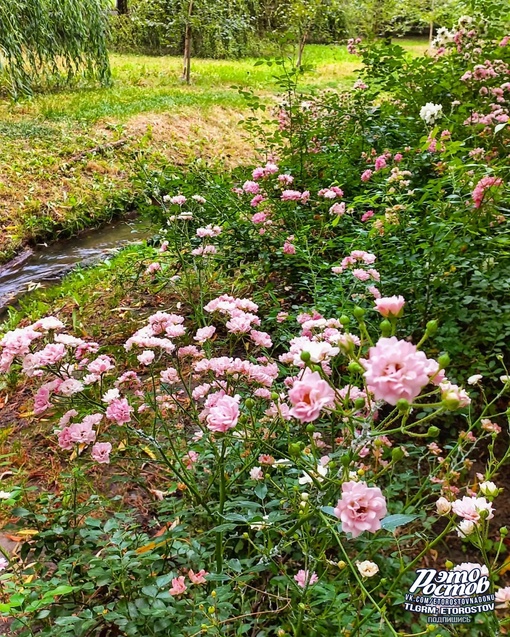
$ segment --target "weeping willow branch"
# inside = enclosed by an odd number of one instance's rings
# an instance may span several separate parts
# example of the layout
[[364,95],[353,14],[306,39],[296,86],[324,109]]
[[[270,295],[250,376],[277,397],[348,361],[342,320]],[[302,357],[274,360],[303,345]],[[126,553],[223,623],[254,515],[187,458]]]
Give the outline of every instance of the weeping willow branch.
[[0,85],[4,86],[13,98],[31,94],[35,90],[57,85],[68,85],[81,79],[98,80],[103,84],[109,84],[111,76],[107,50],[109,0],[13,0],[1,0],[0,5]]

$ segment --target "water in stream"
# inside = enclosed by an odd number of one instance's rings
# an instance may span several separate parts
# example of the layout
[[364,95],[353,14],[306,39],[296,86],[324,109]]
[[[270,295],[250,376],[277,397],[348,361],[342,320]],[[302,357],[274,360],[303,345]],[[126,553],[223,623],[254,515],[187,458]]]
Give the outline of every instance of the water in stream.
[[54,242],[46,246],[39,246],[33,250],[27,250],[0,268],[0,313],[26,293],[38,286],[46,286],[59,280],[77,264],[93,264],[114,250],[124,245],[140,241],[150,236],[155,231],[147,220],[133,219],[131,220],[119,220],[100,228],[84,232],[72,239]]

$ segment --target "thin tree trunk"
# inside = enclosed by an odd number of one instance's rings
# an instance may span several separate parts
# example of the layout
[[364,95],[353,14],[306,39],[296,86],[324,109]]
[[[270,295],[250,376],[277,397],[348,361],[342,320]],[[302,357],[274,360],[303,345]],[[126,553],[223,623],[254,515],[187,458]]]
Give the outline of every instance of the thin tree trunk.
[[305,31],[302,35],[299,41],[298,50],[298,55],[296,65],[299,69],[301,66],[302,62],[302,58],[308,34],[308,31]]
[[431,16],[429,26],[429,46],[430,48],[433,40],[434,32],[434,0],[431,0],[430,11],[431,9]]
[[185,31],[184,54],[184,59],[182,79],[188,84],[190,84],[191,51],[192,32],[191,25],[191,20],[193,9],[193,0],[189,0],[188,8],[188,12]]

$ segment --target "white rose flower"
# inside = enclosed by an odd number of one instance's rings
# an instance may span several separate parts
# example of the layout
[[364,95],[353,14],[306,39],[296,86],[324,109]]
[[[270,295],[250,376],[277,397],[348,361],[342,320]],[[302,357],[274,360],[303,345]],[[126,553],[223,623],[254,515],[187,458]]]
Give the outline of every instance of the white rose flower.
[[372,577],[378,573],[379,569],[378,565],[368,560],[361,562],[357,561],[356,564],[358,570],[363,577]]

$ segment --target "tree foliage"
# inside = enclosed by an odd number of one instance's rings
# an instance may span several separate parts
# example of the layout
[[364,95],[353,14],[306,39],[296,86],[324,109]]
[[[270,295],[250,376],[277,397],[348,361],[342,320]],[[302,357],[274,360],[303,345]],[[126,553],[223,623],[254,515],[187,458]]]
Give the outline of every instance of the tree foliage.
[[30,93],[38,86],[49,83],[69,82],[84,77],[97,79],[106,84],[111,79],[107,50],[108,11],[111,3],[107,0],[14,0],[1,0],[0,5],[0,63],[1,77],[13,97]]

